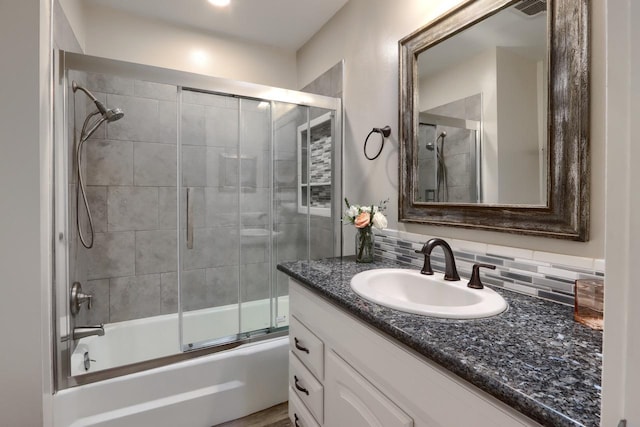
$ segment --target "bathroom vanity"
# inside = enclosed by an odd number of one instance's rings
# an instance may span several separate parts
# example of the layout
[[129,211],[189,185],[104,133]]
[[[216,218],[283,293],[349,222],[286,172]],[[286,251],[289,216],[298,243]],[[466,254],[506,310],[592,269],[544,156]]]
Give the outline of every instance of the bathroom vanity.
[[352,291],[349,284],[352,277],[359,272],[374,268],[403,268],[400,264],[390,261],[380,261],[370,265],[356,264],[350,257],[316,261],[283,263],[277,268],[290,276],[291,323],[290,328],[290,418],[299,426],[470,426],[599,426],[600,403],[601,333],[572,322],[572,308],[498,289],[510,305],[507,311],[494,317],[472,320],[440,319],[401,312],[366,301]]

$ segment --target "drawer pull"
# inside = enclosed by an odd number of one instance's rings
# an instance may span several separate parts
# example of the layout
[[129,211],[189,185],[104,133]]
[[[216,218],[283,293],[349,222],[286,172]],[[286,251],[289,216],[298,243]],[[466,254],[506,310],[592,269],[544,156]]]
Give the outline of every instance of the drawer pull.
[[299,381],[296,375],[294,375],[295,384],[296,389],[304,393],[308,396],[309,395],[309,391],[305,388],[299,385]]
[[294,340],[296,349],[297,349],[308,354],[310,353],[309,349],[308,349],[304,347],[299,344],[299,341],[297,337],[294,337]]
[[295,412],[294,415],[294,426],[296,427],[300,427],[300,424],[298,422],[299,418],[297,414]]

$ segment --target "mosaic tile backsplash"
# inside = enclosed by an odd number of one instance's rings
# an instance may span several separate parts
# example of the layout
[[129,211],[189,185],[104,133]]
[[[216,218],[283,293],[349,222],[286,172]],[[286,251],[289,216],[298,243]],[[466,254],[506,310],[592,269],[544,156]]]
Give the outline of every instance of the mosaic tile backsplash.
[[[464,278],[469,278],[474,263],[486,263],[496,265],[496,270],[482,270],[481,275],[483,283],[568,305],[574,305],[574,283],[576,279],[604,278],[604,261],[544,253],[540,253],[534,258],[526,256],[534,252],[520,249],[470,243],[466,245],[457,241],[449,241],[454,253],[459,274]],[[415,253],[430,237],[401,233],[391,230],[385,230],[376,233],[375,251],[376,255],[422,268],[424,258],[422,254]],[[432,267],[438,271],[444,271],[444,256],[441,248],[436,248],[431,257]],[[568,258],[575,265],[567,265]]]

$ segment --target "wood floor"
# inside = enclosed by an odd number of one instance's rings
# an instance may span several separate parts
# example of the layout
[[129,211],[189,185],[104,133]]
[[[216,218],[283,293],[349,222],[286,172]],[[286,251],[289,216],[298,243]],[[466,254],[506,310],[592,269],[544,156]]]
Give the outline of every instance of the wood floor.
[[239,419],[220,424],[215,427],[291,427],[292,425],[288,417],[288,403],[286,402]]

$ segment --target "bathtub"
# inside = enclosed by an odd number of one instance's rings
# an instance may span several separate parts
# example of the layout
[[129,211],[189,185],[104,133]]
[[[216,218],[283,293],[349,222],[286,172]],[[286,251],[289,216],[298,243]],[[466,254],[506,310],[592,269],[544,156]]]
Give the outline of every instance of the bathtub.
[[[53,397],[54,427],[80,427],[89,426],[112,427],[150,426],[183,427],[207,427],[247,415],[287,400],[288,356],[288,337],[282,336],[240,345],[235,348],[139,372],[58,391]],[[101,337],[93,336],[81,340],[72,356],[72,370],[76,375],[87,372],[84,368],[84,353],[88,352],[92,361],[89,373],[127,364],[174,355],[180,352],[177,342],[178,320],[174,314],[105,325],[105,335]],[[237,334],[239,318],[237,305],[190,312],[185,315],[185,342],[202,342],[213,337]],[[264,306],[268,301],[242,304],[242,329],[258,329],[269,326]],[[288,297],[279,298],[280,314],[288,310]],[[213,332],[212,325],[220,329]]]

